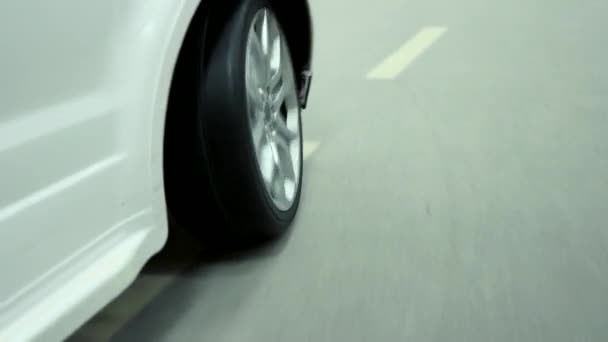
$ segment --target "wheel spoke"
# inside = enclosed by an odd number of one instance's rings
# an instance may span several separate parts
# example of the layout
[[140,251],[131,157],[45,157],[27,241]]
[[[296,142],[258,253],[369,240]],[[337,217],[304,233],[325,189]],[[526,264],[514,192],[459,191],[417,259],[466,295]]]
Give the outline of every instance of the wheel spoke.
[[281,167],[282,171],[287,177],[291,178],[295,175],[293,173],[294,171],[291,156],[291,144],[297,137],[297,135],[289,130],[285,125],[281,125],[282,128],[276,127],[275,135],[273,140],[274,144],[273,143],[274,150],[277,155],[277,161]]
[[283,88],[283,83],[281,80],[275,87],[275,89],[270,89],[269,100],[269,109],[272,113],[276,113],[279,112],[284,101],[285,96]]
[[261,18],[260,36],[262,51],[266,57],[267,55],[268,57],[269,49],[269,43],[270,45],[269,36],[269,25],[268,20],[269,22],[268,14],[267,10],[264,10],[262,15]]
[[271,102],[271,106],[274,111],[280,110],[285,101],[286,96],[292,93],[294,89],[293,87],[293,83],[288,81],[284,78],[281,78],[280,80],[271,91],[270,98]]
[[268,85],[271,90],[271,91],[275,89],[279,86],[280,86],[283,81],[283,76],[281,67],[280,62],[280,58],[277,58],[278,62],[276,62],[277,65],[275,66],[273,61],[270,62],[269,71]]
[[264,113],[260,110],[253,108],[251,111],[251,120],[253,140],[255,147],[256,145],[256,150],[259,149],[259,145],[263,143],[266,138],[267,132],[265,126],[264,117]]
[[286,123],[282,117],[279,116],[275,118],[274,125],[277,140],[281,145],[289,150],[289,147],[292,141],[298,137],[297,133],[293,132],[288,128]]
[[271,49],[267,57],[268,61],[267,60],[269,71],[269,87],[273,88],[281,81],[282,75],[281,62],[282,64],[282,42],[279,34],[276,31],[276,35],[271,35],[272,42],[271,43]]
[[284,145],[275,140],[272,145],[273,146],[274,162],[274,167],[275,171],[272,180],[271,188],[273,196],[276,200],[283,202],[288,201],[286,189],[286,183],[295,180],[294,172],[289,150],[286,150]]
[[283,203],[289,202],[289,200],[287,196],[285,185],[285,178],[281,178],[281,180],[278,180],[278,176],[271,186],[272,188],[272,197],[274,197],[274,199]]
[[252,88],[250,90],[252,95],[258,96],[262,90],[268,84],[268,74],[269,72],[267,63],[267,59],[263,51],[262,43],[257,35],[253,34],[250,38],[250,52],[248,56],[249,61],[249,73],[248,86]]
[[279,161],[280,165],[281,173],[283,176],[283,181],[285,181],[285,179],[295,180],[295,174],[293,164],[290,153],[289,154],[289,149],[284,149],[284,147],[280,147],[279,150],[280,150],[279,155],[281,156]]
[[269,138],[265,130],[260,142],[256,149],[256,153],[258,154],[258,160],[260,168],[261,173],[265,183],[270,187],[273,181],[276,176],[276,170],[275,155],[273,147]]

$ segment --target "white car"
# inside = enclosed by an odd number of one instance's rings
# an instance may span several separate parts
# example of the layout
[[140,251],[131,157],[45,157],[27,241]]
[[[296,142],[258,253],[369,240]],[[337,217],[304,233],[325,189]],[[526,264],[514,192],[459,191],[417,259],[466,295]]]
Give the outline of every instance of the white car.
[[205,241],[229,243],[278,237],[289,228],[298,208],[302,175],[302,146],[301,111],[306,105],[311,78],[312,28],[308,0],[70,0],[36,1],[5,0],[0,2],[0,264],[2,275],[0,286],[0,341],[62,341],[130,285],[146,261],[163,247],[169,233],[168,216]]

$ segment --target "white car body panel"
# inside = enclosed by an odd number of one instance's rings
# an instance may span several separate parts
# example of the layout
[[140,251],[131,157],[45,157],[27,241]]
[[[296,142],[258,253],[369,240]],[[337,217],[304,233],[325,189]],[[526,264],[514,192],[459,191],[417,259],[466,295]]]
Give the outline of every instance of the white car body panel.
[[173,69],[185,33],[200,0],[71,0],[37,1],[6,0],[0,2],[0,265],[2,276],[0,284],[0,341],[51,341],[64,339],[129,285],[146,261],[164,245],[168,230],[163,188],[162,151],[165,114]]

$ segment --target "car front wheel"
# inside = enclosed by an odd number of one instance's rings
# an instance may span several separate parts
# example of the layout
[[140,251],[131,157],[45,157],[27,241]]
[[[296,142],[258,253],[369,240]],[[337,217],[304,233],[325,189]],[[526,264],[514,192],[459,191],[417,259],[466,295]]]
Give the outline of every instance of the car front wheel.
[[[176,113],[178,124],[167,124],[167,139],[178,147],[179,152],[166,157],[165,169],[168,176],[166,184],[169,209],[176,219],[198,235],[228,237],[232,239],[265,239],[278,237],[288,229],[294,219],[298,208],[302,183],[302,136],[301,111],[295,74],[286,38],[277,18],[266,0],[244,1],[223,27],[210,28],[210,32],[217,32],[213,45],[197,52],[192,64],[198,63],[194,77],[183,76],[195,90],[192,94],[196,100],[186,107],[183,102],[176,105],[184,113]],[[178,99],[184,100],[183,94],[174,96]],[[208,56],[206,63],[203,56]]]

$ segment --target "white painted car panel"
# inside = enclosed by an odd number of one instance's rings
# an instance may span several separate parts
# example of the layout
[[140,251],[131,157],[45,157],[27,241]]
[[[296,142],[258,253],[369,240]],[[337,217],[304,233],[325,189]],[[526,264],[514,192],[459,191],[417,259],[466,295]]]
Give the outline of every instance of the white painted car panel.
[[35,1],[8,0],[0,2],[0,266],[2,277],[0,284],[0,341],[62,340],[127,287],[147,260],[163,246],[168,235],[162,176],[162,147],[165,113],[172,72],[183,37],[198,4],[199,0],[75,0]]

